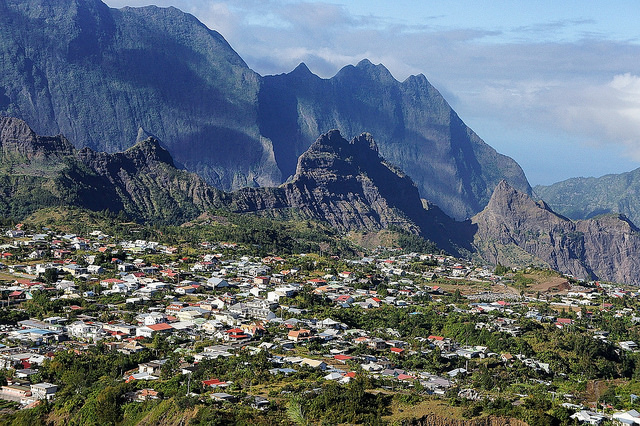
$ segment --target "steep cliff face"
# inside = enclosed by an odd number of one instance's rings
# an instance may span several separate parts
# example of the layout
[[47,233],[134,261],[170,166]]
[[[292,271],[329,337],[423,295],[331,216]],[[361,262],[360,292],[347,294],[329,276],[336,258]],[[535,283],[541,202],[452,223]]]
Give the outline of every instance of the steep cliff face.
[[[74,151],[73,145],[62,136],[50,137],[45,137],[37,135],[24,121],[0,116],[0,139],[1,147],[0,156],[0,161],[5,167],[4,171],[10,173],[6,167],[12,167],[16,172],[26,167],[33,168],[33,163],[38,163],[55,158],[61,158],[72,154]],[[41,171],[45,173],[46,169]]]
[[277,186],[294,174],[298,158],[321,133],[337,128],[350,139],[366,131],[376,135],[383,156],[400,167],[415,181],[421,196],[434,202],[456,218],[465,218],[482,209],[500,178],[528,193],[530,187],[516,162],[495,152],[468,128],[422,74],[398,83],[385,68],[366,61],[346,67],[330,80],[320,79],[303,66],[288,74],[263,78],[251,70],[218,32],[209,30],[195,18],[176,9],[154,7],[111,9],[98,0],[0,0],[0,114],[21,117],[40,134],[65,134],[76,147],[89,147],[95,151],[118,152],[132,146],[140,127],[161,139],[177,163],[220,189],[231,190],[247,186]]
[[536,202],[527,195],[512,188],[505,182],[501,182],[496,189],[488,205],[483,211],[472,218],[472,224],[477,228],[474,238],[474,244],[479,255],[488,261],[507,265],[520,266],[532,263],[539,263],[560,271],[582,278],[590,278],[629,283],[639,283],[640,261],[637,256],[629,253],[640,253],[640,231],[624,217],[619,215],[610,215],[574,222],[555,213],[543,202]]
[[154,7],[111,9],[99,0],[0,0],[0,73],[0,114],[23,118],[40,134],[65,134],[76,147],[89,147],[97,151],[118,152],[132,146],[140,126],[164,140],[176,161],[218,187],[228,189],[251,185],[276,185],[281,183],[281,175],[274,161],[270,142],[261,136],[258,128],[256,102],[260,79],[231,48],[221,35],[208,29],[193,17],[174,8]]
[[364,131],[374,134],[382,155],[391,163],[401,166],[416,184],[422,197],[434,202],[448,214],[458,219],[466,218],[481,210],[487,203],[495,186],[503,179],[528,194],[531,189],[521,169],[515,161],[496,152],[467,127],[440,94],[423,75],[413,76],[402,82],[396,81],[385,67],[363,60],[356,66],[347,66],[331,79],[321,79],[312,74],[303,63],[291,73],[264,78],[260,93],[260,128],[263,134],[273,141],[276,161],[285,176],[293,174],[297,157],[304,152],[317,134],[332,128],[339,129],[345,137],[350,138]]

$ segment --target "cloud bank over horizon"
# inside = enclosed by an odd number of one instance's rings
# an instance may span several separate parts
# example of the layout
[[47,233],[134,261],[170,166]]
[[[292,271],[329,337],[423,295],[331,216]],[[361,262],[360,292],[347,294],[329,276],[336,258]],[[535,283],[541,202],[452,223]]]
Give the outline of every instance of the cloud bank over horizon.
[[262,0],[215,1],[203,0],[106,0],[110,7],[157,5],[161,7],[174,6],[195,16],[211,29],[220,32],[253,70],[263,75],[291,72],[301,61],[322,78],[334,76],[340,68],[366,58],[376,64],[383,63],[399,81],[413,74],[424,74],[445,97],[465,122],[493,147],[519,162],[533,184],[548,184],[574,176],[596,176],[627,171],[640,166],[640,60],[640,33],[626,7],[633,9],[634,3],[622,2],[615,8],[589,1],[559,5],[544,1],[537,5],[464,2],[469,8],[463,13],[452,10],[461,8],[435,2],[417,5],[403,0],[389,10],[385,2],[368,3],[357,0],[344,4],[312,1]]

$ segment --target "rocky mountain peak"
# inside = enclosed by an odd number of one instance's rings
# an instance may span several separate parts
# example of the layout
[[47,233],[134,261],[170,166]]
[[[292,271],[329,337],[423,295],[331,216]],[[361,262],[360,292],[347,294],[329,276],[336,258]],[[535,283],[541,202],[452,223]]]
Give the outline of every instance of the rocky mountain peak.
[[501,180],[496,187],[484,211],[493,212],[502,215],[510,215],[515,214],[519,215],[525,212],[540,209],[553,213],[544,202],[541,203],[534,200],[527,194],[514,188],[506,180]]
[[368,133],[363,133],[349,141],[344,138],[339,130],[333,129],[322,135],[313,143],[304,155],[310,155],[319,152],[330,152],[341,155],[346,158],[350,156],[356,156],[366,158],[375,155],[377,160],[379,154],[378,147],[372,135]]
[[476,229],[474,244],[476,252],[487,261],[512,266],[525,266],[531,264],[545,266],[586,279],[599,279],[618,282],[637,283],[640,275],[640,259],[627,254],[640,252],[640,232],[625,216],[611,214],[598,216],[588,220],[572,221],[556,213],[544,202],[535,200],[502,181],[496,187],[488,205],[479,213],[472,218],[472,224]]
[[379,151],[378,146],[372,135],[368,133],[362,133],[362,134],[353,139],[351,143],[352,143],[357,151],[361,151],[374,153],[377,156],[379,156]]
[[489,204],[501,204],[505,202],[520,201],[526,201],[529,197],[514,188],[505,181],[507,180],[501,180],[496,186],[490,199]]
[[340,131],[336,129],[332,129],[318,137],[314,143],[309,148],[306,153],[310,153],[316,151],[332,150],[333,151],[338,152],[342,149],[348,145],[348,141],[342,137]]
[[155,137],[154,135],[146,131],[143,127],[139,127],[135,143],[137,143],[136,144],[145,140],[151,137]]
[[294,76],[307,77],[315,76],[314,75],[310,70],[307,65],[303,62],[301,62],[290,74]]
[[381,84],[385,86],[394,85],[399,83],[385,66],[381,64],[373,64],[369,59],[363,59],[354,66],[352,65],[348,65],[339,70],[335,77],[333,77],[339,81],[348,82],[354,82],[357,80],[365,79],[365,81],[358,81],[358,84]]
[[148,138],[138,143],[124,152],[126,157],[144,164],[161,163],[174,167],[173,159],[168,151],[161,146],[159,140],[153,137],[148,137]]
[[381,80],[386,79],[395,81],[395,79],[390,72],[384,65],[380,64],[374,64],[368,59],[363,59],[356,65],[356,69],[363,70],[369,74],[377,77]]
[[296,173],[292,181],[274,189],[260,188],[240,190],[232,194],[236,210],[240,212],[261,212],[288,211],[292,208],[300,211],[303,216],[326,221],[338,229],[344,231],[361,229],[366,230],[377,230],[393,226],[421,235],[426,212],[423,207],[416,186],[409,177],[384,161],[379,155],[377,145],[370,134],[364,133],[349,141],[343,138],[339,130],[332,130],[319,137],[299,159]]
[[[337,174],[341,176],[356,176],[366,171],[367,175],[371,177],[389,173],[404,177],[402,172],[387,164],[381,167],[383,160],[378,153],[378,147],[371,134],[364,133],[349,141],[342,137],[340,131],[334,129],[320,136],[299,158],[294,181],[305,178],[317,179],[321,170],[325,173]],[[412,181],[410,186],[414,186]]]
[[0,144],[3,157],[10,157],[14,160],[21,158],[24,160],[29,160],[35,157],[63,156],[73,154],[74,150],[73,146],[64,136],[45,137],[37,135],[29,126],[25,121],[17,118],[0,116]]
[[24,121],[16,118],[0,116],[0,141],[4,144],[10,142],[22,141],[24,142],[36,140],[36,134]]

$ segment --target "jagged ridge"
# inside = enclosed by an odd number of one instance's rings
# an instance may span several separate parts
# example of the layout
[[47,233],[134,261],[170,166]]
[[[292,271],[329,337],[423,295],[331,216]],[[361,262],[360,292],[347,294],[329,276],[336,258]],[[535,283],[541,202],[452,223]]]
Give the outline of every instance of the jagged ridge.
[[0,114],[23,118],[40,134],[65,134],[77,148],[87,146],[97,151],[118,152],[132,145],[140,127],[161,139],[177,163],[219,188],[229,190],[247,186],[278,186],[296,171],[297,159],[320,134],[336,127],[349,139],[365,131],[375,134],[384,158],[402,167],[414,180],[422,197],[433,201],[456,218],[465,218],[482,209],[500,178],[526,192],[531,191],[522,170],[513,160],[497,153],[469,129],[422,74],[398,83],[383,66],[364,61],[355,66],[347,66],[331,79],[322,80],[302,65],[289,74],[266,77],[253,73],[219,33],[209,30],[195,18],[176,9],[154,7],[111,9],[98,0],[0,0],[0,90]]
[[[1,187],[6,195],[3,214],[10,216],[23,216],[40,207],[64,204],[81,206],[94,210],[124,211],[136,219],[180,223],[212,208],[227,208],[236,212],[266,214],[278,217],[296,216],[327,222],[341,231],[360,230],[378,230],[393,227],[403,231],[424,236],[446,247],[450,245],[444,223],[451,220],[437,208],[424,209],[416,187],[408,176],[381,158],[376,144],[370,134],[363,134],[348,142],[335,130],[323,135],[300,157],[296,174],[292,181],[277,188],[247,188],[231,193],[222,193],[194,174],[176,169],[170,155],[155,138],[150,137],[121,153],[110,154],[85,148],[75,151],[63,137],[40,138],[31,131],[21,119],[2,118],[3,135],[23,135],[24,141],[9,138],[15,147],[31,146],[33,140],[50,141],[31,150],[33,156],[50,160],[38,163],[52,171],[47,177],[25,173],[21,182],[16,174],[5,179],[18,179],[14,185],[6,183]],[[35,202],[20,201],[29,191],[37,193]],[[3,140],[2,147],[10,146]],[[52,152],[60,153],[54,158]]]
[[633,284],[640,284],[640,231],[623,215],[605,215],[586,220],[573,221],[555,213],[549,206],[542,202],[537,202],[522,192],[516,190],[503,181],[497,187],[488,205],[483,211],[472,218],[472,224],[477,228],[474,238],[474,245],[479,255],[489,262],[515,266],[522,266],[532,263],[541,263],[561,272],[568,273],[580,278],[595,278],[603,280]]
[[379,156],[378,146],[370,134],[364,133],[349,141],[343,138],[337,129],[320,136],[300,158],[292,181],[275,188],[246,188],[232,193],[232,208],[238,212],[260,212],[271,215],[288,215],[291,208],[304,217],[325,221],[341,231],[360,230],[375,230],[395,228],[422,236],[438,244],[442,248],[454,253],[458,249],[452,242],[454,221],[433,205],[428,211],[422,204],[416,186],[408,176]]
[[6,170],[11,168],[12,172],[1,177],[0,186],[3,195],[0,206],[3,216],[22,217],[40,208],[55,205],[74,205],[95,210],[125,211],[134,218],[164,222],[177,222],[185,220],[210,207],[220,198],[219,191],[211,187],[196,175],[176,169],[169,153],[153,138],[148,138],[122,153],[111,154],[96,152],[88,148],[77,151],[63,136],[51,137],[39,137],[20,119],[0,117],[0,141],[3,155],[0,161],[0,168]]
[[377,146],[370,134],[362,134],[349,142],[341,136],[339,131],[333,130],[319,137],[299,159],[296,173],[292,181],[275,189],[247,188],[233,193],[234,208],[240,212],[295,208],[308,216],[325,220],[340,230],[360,229],[373,230],[394,226],[419,234],[419,227],[406,215],[414,215],[422,208],[417,189],[411,180],[404,174],[386,163],[378,154]]
[[260,129],[273,143],[276,161],[285,176],[292,174],[296,159],[308,146],[313,137],[329,128],[336,128],[349,138],[366,131],[375,134],[382,155],[389,161],[400,166],[416,182],[421,196],[437,204],[448,214],[461,220],[481,210],[487,203],[495,186],[503,179],[525,192],[530,193],[531,189],[519,165],[510,158],[497,153],[466,126],[441,95],[428,81],[424,75],[411,76],[402,82],[397,81],[385,67],[363,60],[355,66],[346,66],[330,79],[319,79],[303,63],[289,74],[265,77],[260,92]]
[[123,210],[138,219],[176,223],[192,218],[211,208],[227,208],[237,212],[263,214],[279,217],[295,214],[307,218],[325,221],[342,231],[359,230],[378,230],[393,227],[428,238],[450,252],[459,254],[464,250],[475,251],[488,262],[510,265],[540,263],[575,276],[636,284],[640,283],[640,230],[622,215],[607,215],[575,222],[557,214],[543,202],[538,202],[503,181],[497,186],[486,208],[467,222],[456,222],[428,203],[423,206],[416,187],[409,177],[380,156],[376,142],[366,132],[348,142],[337,129],[321,135],[299,159],[293,180],[276,188],[247,188],[231,193],[221,193],[196,175],[176,168],[170,155],[152,136],[121,153],[111,154],[95,152],[87,147],[76,152],[64,137],[39,137],[20,119],[0,117],[0,169],[15,168],[15,173],[0,175],[0,215],[21,218],[43,206],[76,205],[95,210]]

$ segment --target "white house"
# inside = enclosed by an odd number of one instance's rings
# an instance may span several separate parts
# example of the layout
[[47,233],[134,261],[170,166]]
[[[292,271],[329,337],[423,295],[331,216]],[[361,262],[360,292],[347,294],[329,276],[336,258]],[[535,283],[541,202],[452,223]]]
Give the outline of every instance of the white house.
[[621,341],[623,342],[619,342],[619,346],[624,350],[629,351],[634,351],[638,349],[638,346],[636,342],[632,341]]
[[93,265],[93,264],[87,266],[87,272],[90,274],[94,275],[98,275],[104,273],[104,268],[103,268],[99,265]]
[[614,413],[612,418],[625,425],[640,425],[640,413],[635,410],[628,410],[630,411]]
[[105,336],[106,334],[103,329],[102,324],[96,323],[88,324],[81,321],[76,321],[67,327],[68,334],[79,339],[96,341]]
[[35,384],[30,385],[32,396],[37,399],[48,399],[46,400],[52,399],[57,391],[57,386],[50,383],[43,382]]
[[581,410],[570,416],[572,419],[576,419],[579,422],[593,425],[597,425],[601,423],[606,417],[602,414],[601,414],[586,410]]
[[222,288],[229,287],[229,283],[224,279],[216,277],[212,277],[207,280],[206,285],[208,287],[212,289]]

